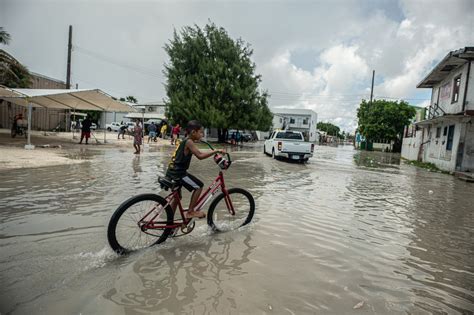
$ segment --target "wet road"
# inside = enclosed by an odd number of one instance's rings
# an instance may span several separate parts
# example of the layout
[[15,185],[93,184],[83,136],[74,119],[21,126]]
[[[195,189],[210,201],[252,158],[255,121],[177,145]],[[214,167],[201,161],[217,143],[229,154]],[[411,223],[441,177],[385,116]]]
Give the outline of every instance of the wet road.
[[[225,175],[228,186],[247,188],[256,199],[256,213],[252,224],[238,231],[216,234],[209,231],[203,220],[190,235],[169,240],[165,244],[119,258],[109,249],[106,238],[106,226],[113,211],[124,200],[138,193],[157,192],[156,177],[164,172],[171,148],[158,148],[135,158],[129,150],[84,151],[76,157],[91,160],[83,164],[1,172],[0,180],[0,313],[29,314],[114,314],[181,313],[250,314],[262,313],[287,314],[424,314],[435,313],[464,314],[474,312],[474,186],[444,174],[434,173],[401,164],[396,155],[352,151],[351,147],[317,147],[316,156],[306,165],[277,161],[263,155],[260,149],[246,149],[232,153],[236,161]],[[190,171],[209,185],[218,170],[212,160],[200,161],[194,160]]]

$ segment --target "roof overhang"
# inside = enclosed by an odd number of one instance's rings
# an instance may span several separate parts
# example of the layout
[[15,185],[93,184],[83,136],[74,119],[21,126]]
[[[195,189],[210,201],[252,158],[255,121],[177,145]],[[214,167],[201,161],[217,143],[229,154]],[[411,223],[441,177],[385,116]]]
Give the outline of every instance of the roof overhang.
[[0,99],[22,106],[27,106],[31,103],[33,107],[38,107],[54,109],[87,110],[118,112],[135,112],[134,108],[123,102],[118,101],[114,99],[109,95],[98,89],[22,89],[8,88],[0,85]]
[[461,113],[457,114],[449,114],[441,116],[435,117],[431,119],[415,122],[414,125],[422,127],[427,127],[431,125],[443,122],[451,122],[456,123],[463,122],[467,122],[471,121],[472,117],[472,115]]
[[474,60],[474,47],[467,47],[454,51],[452,51],[445,56],[436,66],[417,86],[417,88],[432,88],[441,82],[454,70],[468,62]]

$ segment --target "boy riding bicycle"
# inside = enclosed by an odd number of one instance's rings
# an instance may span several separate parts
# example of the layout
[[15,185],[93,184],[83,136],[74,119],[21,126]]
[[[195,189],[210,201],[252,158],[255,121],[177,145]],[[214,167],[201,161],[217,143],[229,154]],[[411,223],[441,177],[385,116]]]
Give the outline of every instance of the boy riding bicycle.
[[[204,212],[200,211],[194,211],[194,207],[199,198],[202,191],[203,184],[199,179],[187,172],[193,155],[194,155],[200,160],[208,158],[217,153],[225,153],[221,150],[212,150],[208,152],[201,152],[196,145],[195,142],[199,142],[203,136],[203,127],[197,120],[192,120],[188,122],[186,130],[188,136],[180,142],[173,154],[166,173],[166,177],[178,182],[192,193],[188,211],[186,216],[190,218],[194,217],[199,218],[203,218],[206,216]],[[174,211],[176,207],[175,202],[172,206]]]

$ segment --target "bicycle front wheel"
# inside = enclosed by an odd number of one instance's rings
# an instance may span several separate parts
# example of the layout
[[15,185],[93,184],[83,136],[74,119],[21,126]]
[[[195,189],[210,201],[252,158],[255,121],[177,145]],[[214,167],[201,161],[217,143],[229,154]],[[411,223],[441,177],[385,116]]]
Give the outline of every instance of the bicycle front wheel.
[[[228,190],[228,197],[227,201],[224,193],[220,193],[212,203],[209,208],[208,215],[208,225],[212,227],[213,230],[218,231],[227,231],[236,229],[249,223],[253,217],[255,209],[255,204],[253,196],[246,190],[239,188],[232,188]],[[233,213],[230,208],[231,204],[234,210]]]
[[[163,243],[173,230],[165,227],[173,224],[173,212],[170,206],[166,206],[167,203],[165,199],[158,195],[152,194],[141,194],[127,200],[119,206],[112,216],[109,223],[107,233],[108,241],[113,250],[119,254],[125,254],[132,251],[137,250],[161,243]],[[160,226],[159,228],[150,228],[150,222]]]

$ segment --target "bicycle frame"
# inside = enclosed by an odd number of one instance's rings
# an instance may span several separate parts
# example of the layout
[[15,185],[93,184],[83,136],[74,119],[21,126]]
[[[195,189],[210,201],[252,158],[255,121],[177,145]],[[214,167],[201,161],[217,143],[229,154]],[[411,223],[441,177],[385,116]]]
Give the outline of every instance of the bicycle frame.
[[[184,209],[181,203],[180,192],[178,191],[182,188],[175,189],[165,198],[167,202],[166,206],[157,205],[147,213],[144,217],[140,219],[138,223],[143,223],[142,229],[153,229],[178,228],[189,223],[194,218],[186,218]],[[197,202],[195,207],[195,211],[201,210],[215,195],[219,190],[223,192],[226,205],[229,212],[233,215],[235,215],[235,211],[227,190],[225,184],[223,172],[219,170],[219,174],[213,182],[200,197]],[[181,219],[171,225],[167,225],[166,222],[154,221],[166,207],[171,206],[173,201],[175,201],[180,212]],[[146,218],[151,215],[158,207],[163,207],[149,220]]]

